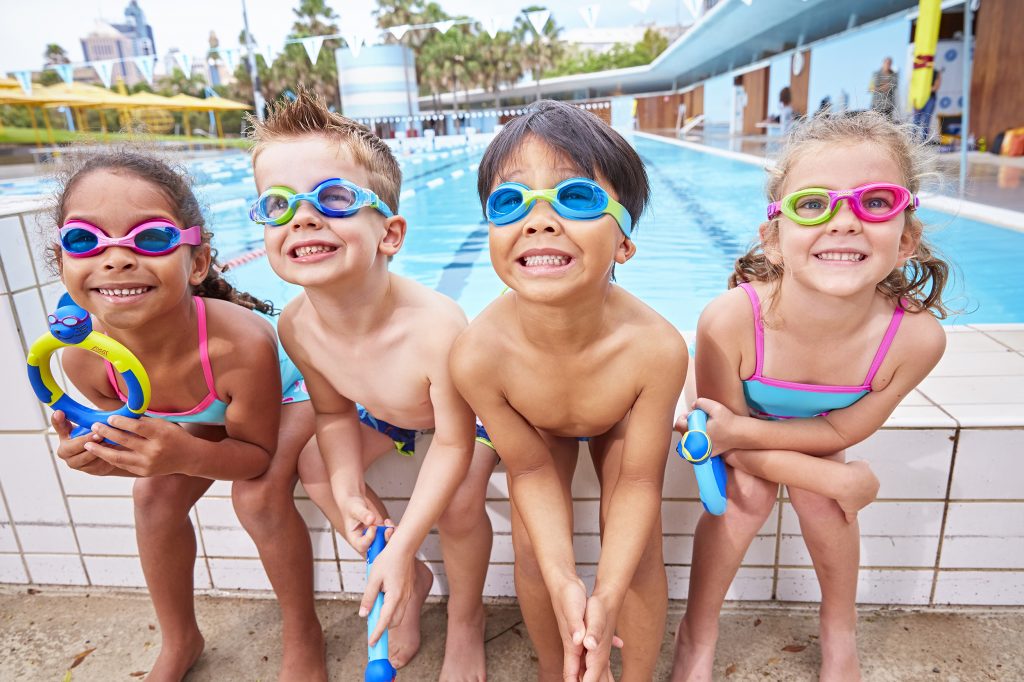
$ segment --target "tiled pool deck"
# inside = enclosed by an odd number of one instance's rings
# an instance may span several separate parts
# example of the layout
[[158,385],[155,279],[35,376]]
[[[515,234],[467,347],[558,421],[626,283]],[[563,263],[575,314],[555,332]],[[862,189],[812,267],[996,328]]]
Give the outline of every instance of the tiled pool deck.
[[[861,513],[862,559],[858,600],[866,604],[938,605],[943,604],[1024,605],[1024,325],[974,325],[948,328],[948,350],[940,365],[898,408],[882,430],[852,450],[850,456],[870,461],[882,482],[879,500]],[[135,541],[130,479],[93,477],[69,469],[55,458],[56,438],[48,426],[48,412],[34,398],[25,375],[24,358],[30,342],[46,331],[45,318],[62,289],[39,261],[34,241],[36,205],[23,202],[0,211],[0,365],[5,384],[0,412],[0,582],[124,588],[143,586]],[[818,600],[817,583],[790,503],[783,497],[747,554],[729,597],[735,600],[803,602]],[[195,578],[200,591],[270,590],[253,545],[234,515],[228,483],[217,481],[193,511],[200,552]],[[692,473],[675,455],[670,455],[663,508],[665,553],[672,600],[686,597],[693,529],[701,510]],[[323,594],[355,593],[363,588],[365,567],[299,488],[297,495],[314,540],[316,589]],[[506,483],[503,471],[496,471],[488,491],[488,508],[496,533],[486,591],[489,596],[513,596],[513,565]],[[583,578],[593,580],[599,549],[597,521],[598,486],[592,467],[584,457],[573,489],[576,512],[575,547]],[[401,513],[411,492],[419,461],[384,461],[367,477],[393,510]],[[437,576],[434,594],[447,593],[437,536],[431,534],[421,552]]]

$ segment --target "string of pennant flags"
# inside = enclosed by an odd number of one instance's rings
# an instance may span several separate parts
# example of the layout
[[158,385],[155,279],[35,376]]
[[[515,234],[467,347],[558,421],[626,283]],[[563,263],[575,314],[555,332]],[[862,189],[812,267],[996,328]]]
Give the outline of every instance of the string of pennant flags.
[[[377,124],[404,123],[431,121],[444,121],[448,115],[461,119],[468,119],[500,117],[511,117],[523,115],[526,110],[522,108],[508,109],[469,110],[447,114],[432,113],[409,116],[395,116],[364,118],[353,119],[362,124],[371,127]],[[606,102],[587,102],[574,104],[579,108],[589,110],[609,109],[612,103]]]
[[[444,35],[455,26],[479,23],[493,40],[500,31],[512,28],[517,14],[489,16],[481,20],[471,19],[450,19],[429,23],[396,25],[380,31],[376,29],[350,30],[332,34],[289,39],[276,43],[266,43],[254,47],[256,54],[262,56],[269,69],[287,44],[301,44],[312,64],[317,64],[324,41],[334,39],[343,40],[354,58],[358,58],[363,46],[376,40],[387,32],[399,42],[412,31],[436,29]],[[65,83],[72,84],[76,68],[93,68],[107,89],[111,86],[116,65],[133,63],[146,82],[153,85],[157,55],[141,55],[118,59],[96,60],[74,63],[48,65],[44,69],[56,71]],[[213,49],[206,61],[209,66],[215,66],[218,57],[233,72],[247,48],[218,48]],[[543,36],[543,30],[552,15],[549,9],[522,12],[538,37]],[[589,29],[596,28],[601,4],[582,5],[578,11]],[[178,51],[171,52],[177,66],[187,75],[191,74],[194,62],[192,55]],[[26,94],[32,95],[31,70],[9,71]],[[694,17],[698,16],[703,7],[703,0],[682,0]],[[646,13],[652,0],[632,0],[628,5],[640,13]],[[742,0],[748,5],[754,0]]]

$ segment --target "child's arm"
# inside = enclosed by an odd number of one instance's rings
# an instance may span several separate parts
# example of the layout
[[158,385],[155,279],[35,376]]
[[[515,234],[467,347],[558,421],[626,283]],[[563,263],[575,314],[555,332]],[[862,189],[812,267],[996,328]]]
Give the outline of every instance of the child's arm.
[[674,331],[660,339],[648,339],[645,356],[653,359],[637,370],[646,374],[641,390],[629,413],[624,440],[620,470],[608,504],[594,590],[587,606],[585,646],[588,650],[586,661],[587,670],[602,670],[606,668],[617,617],[638,565],[661,512],[664,473],[671,437],[674,412],[684,384],[688,361],[685,342]]
[[293,322],[286,310],[279,323],[279,331],[284,348],[302,375],[316,415],[316,436],[319,449],[327,471],[332,496],[340,512],[343,526],[338,528],[349,545],[364,555],[373,539],[373,534],[365,533],[368,528],[384,522],[367,498],[361,448],[360,423],[354,402],[339,394],[308,358],[305,350],[296,336]]
[[472,410],[455,388],[448,366],[448,354],[453,338],[442,334],[435,334],[430,343],[439,345],[429,355],[434,361],[433,367],[428,367],[429,395],[434,414],[435,427],[430,446],[424,458],[408,505],[386,547],[375,560],[369,575],[360,610],[361,615],[368,614],[379,591],[385,592],[385,600],[377,626],[370,636],[369,643],[373,645],[389,625],[400,622],[413,587],[415,554],[467,474],[474,449],[475,419]]
[[[746,407],[722,402],[728,410],[724,410],[709,402],[698,400],[696,406],[709,412],[709,430],[716,452],[734,449],[781,449],[816,455],[833,454],[862,441],[880,428],[898,404],[929,374],[941,357],[945,347],[945,333],[935,319],[926,313],[905,315],[902,332],[908,336],[896,340],[905,342],[900,363],[887,386],[880,390],[872,391],[852,405],[820,417],[775,421],[761,420],[738,415],[746,414]],[[701,391],[700,396],[717,400],[712,394]],[[890,353],[897,349],[895,343]]]
[[280,414],[281,390],[276,338],[269,324],[240,308],[227,311],[228,320],[217,319],[217,326],[231,326],[233,332],[245,340],[245,353],[224,357],[218,368],[218,393],[227,398],[224,427],[228,437],[218,440],[209,440],[193,435],[179,425],[157,418],[143,416],[139,419],[117,416],[109,418],[108,425],[95,424],[93,432],[118,444],[118,448],[100,443],[86,443],[85,448],[111,464],[138,476],[150,476],[177,473],[217,480],[243,480],[261,475],[269,465],[271,454],[276,447]]
[[476,330],[471,326],[455,343],[451,356],[451,371],[456,386],[485,425],[497,451],[506,467],[510,482],[510,495],[527,531],[547,590],[551,596],[565,654],[567,672],[579,671],[584,633],[583,620],[587,593],[577,574],[572,542],[571,502],[567,498],[548,447],[535,428],[507,403],[495,378],[499,375],[488,346],[477,337],[486,338],[488,330]]
[[[855,467],[850,469],[843,463],[809,456],[802,453],[782,449],[785,445],[754,444],[742,449],[734,444],[732,429],[741,414],[747,414],[747,405],[740,379],[742,358],[740,350],[743,330],[733,327],[738,320],[747,322],[741,315],[729,309],[734,303],[723,296],[709,304],[698,321],[695,365],[698,394],[697,407],[708,410],[708,431],[716,453],[727,453],[725,459],[729,465],[746,473],[777,483],[792,485],[835,499],[835,492],[856,477],[867,482],[867,477]],[[685,430],[685,418],[676,427]],[[768,451],[769,446],[780,449]]]

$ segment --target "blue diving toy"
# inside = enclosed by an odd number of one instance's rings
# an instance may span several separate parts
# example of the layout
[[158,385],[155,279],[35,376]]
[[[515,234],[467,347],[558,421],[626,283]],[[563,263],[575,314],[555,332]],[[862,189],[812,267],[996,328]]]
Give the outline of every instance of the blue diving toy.
[[[143,415],[149,403],[151,391],[148,376],[138,359],[123,345],[109,337],[94,331],[89,313],[77,305],[66,292],[60,299],[56,311],[48,316],[49,332],[41,336],[31,345],[27,358],[28,375],[32,388],[39,400],[53,409],[63,411],[70,422],[76,425],[71,435],[75,437],[88,433],[94,423],[106,423],[109,417],[118,415],[136,419]],[[127,387],[127,403],[116,411],[101,411],[85,407],[63,392],[54,379],[50,369],[50,356],[61,347],[78,347],[96,354],[111,362],[124,380]]]
[[711,441],[706,431],[707,423],[707,415],[703,410],[695,409],[687,417],[687,430],[677,446],[677,451],[680,456],[694,465],[694,472],[698,485],[700,497],[704,508],[713,515],[723,515],[726,509],[726,486],[727,478],[726,467],[720,456],[711,457],[712,449]]
[[[386,629],[375,645],[368,645],[368,662],[364,677],[364,682],[392,682],[396,680],[397,672],[388,659],[388,632]],[[368,577],[374,561],[386,545],[385,534],[386,526],[377,526],[373,541],[367,552],[367,575]],[[374,631],[377,625],[384,602],[384,595],[381,591],[377,596],[367,619],[367,631],[368,635]]]

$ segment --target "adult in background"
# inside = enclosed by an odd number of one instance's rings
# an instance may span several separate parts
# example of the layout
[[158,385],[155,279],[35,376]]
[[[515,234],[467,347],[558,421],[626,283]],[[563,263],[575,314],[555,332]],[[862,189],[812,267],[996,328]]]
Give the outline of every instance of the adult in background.
[[892,57],[886,57],[883,61],[881,69],[874,73],[870,88],[872,95],[871,108],[891,119],[895,119],[896,111],[898,79],[898,73],[892,69]]

